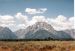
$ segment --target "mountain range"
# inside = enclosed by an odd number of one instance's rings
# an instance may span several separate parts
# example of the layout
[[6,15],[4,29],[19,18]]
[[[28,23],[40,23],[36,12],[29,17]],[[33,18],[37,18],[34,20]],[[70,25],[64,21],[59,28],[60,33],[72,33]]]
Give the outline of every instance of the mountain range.
[[73,29],[69,30],[59,31],[54,30],[54,28],[49,24],[45,22],[36,22],[36,23],[30,26],[29,26],[25,29],[20,29],[14,32],[12,32],[9,28],[5,27],[0,27],[0,39],[45,39],[49,38],[54,39],[74,39],[75,37],[74,38],[75,34],[74,36],[75,30]]
[[[49,38],[49,37],[53,39],[69,39],[73,38],[70,33],[71,32],[66,31],[68,30],[64,31],[58,31],[54,30],[54,28],[49,24],[45,22],[37,22],[33,25],[29,26],[25,29],[21,29],[15,32],[16,36],[17,34],[19,38],[32,39],[42,39]],[[71,31],[71,30],[70,29],[70,31]]]
[[0,39],[16,39],[18,37],[13,33],[15,32],[12,32],[9,28],[5,27],[0,27]]

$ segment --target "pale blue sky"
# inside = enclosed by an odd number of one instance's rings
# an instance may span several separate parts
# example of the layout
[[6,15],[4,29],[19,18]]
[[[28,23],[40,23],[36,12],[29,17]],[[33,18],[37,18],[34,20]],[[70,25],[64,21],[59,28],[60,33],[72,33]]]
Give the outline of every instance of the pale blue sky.
[[40,14],[48,17],[55,17],[59,15],[63,15],[67,17],[72,17],[74,14],[74,0],[0,0],[0,15],[10,15],[14,16],[16,13],[20,12],[24,14],[26,14],[25,11],[26,8],[47,8],[48,9],[44,14]]

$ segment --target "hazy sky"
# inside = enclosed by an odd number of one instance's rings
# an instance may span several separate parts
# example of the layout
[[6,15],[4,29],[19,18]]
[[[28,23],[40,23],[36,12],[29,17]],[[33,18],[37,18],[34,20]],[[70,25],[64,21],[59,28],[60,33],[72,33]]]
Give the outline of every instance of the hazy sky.
[[52,27],[56,30],[60,30],[71,29],[75,29],[75,24],[74,19],[75,21],[74,12],[74,0],[0,0],[0,26],[7,27],[8,27],[13,31],[17,30],[21,28],[25,28],[30,25],[34,24],[36,22],[41,21],[39,22],[43,21],[41,22],[46,22],[52,25]]
[[0,0],[0,14],[3,15],[8,15],[6,14],[10,15],[14,15],[18,12],[23,12],[21,13],[26,14],[25,11],[26,8],[37,8],[35,9],[40,8],[47,8],[47,11],[43,14],[41,15],[44,15],[48,17],[55,17],[59,15],[63,15],[67,17],[72,17],[74,14],[74,0]]

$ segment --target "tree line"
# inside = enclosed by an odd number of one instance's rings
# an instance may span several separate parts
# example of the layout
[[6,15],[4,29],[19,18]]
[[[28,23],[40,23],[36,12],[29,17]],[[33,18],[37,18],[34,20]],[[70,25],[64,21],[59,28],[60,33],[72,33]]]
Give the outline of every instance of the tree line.
[[75,39],[68,39],[70,38],[64,39],[55,39],[48,37],[49,38],[41,39],[0,39],[0,41],[75,41]]

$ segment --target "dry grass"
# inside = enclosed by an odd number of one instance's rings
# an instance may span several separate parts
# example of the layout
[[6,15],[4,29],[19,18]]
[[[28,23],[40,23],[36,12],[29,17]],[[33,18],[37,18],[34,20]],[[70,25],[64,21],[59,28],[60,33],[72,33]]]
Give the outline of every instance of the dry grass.
[[13,42],[9,42],[5,41],[5,42],[0,41],[0,51],[75,51],[75,41],[23,41]]

